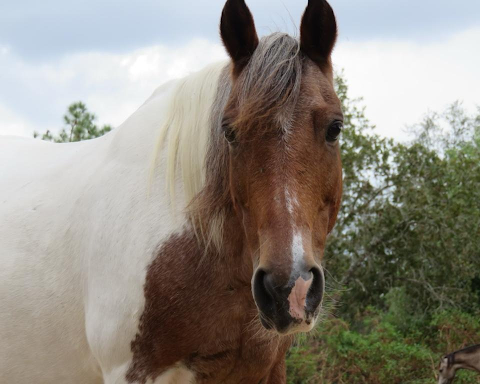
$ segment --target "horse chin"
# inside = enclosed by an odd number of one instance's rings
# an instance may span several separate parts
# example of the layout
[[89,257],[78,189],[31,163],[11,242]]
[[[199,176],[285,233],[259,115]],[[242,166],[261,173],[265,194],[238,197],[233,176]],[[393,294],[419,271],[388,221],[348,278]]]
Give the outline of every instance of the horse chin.
[[310,332],[315,326],[317,318],[317,313],[303,320],[293,319],[288,315],[283,318],[273,320],[260,313],[260,320],[263,327],[267,330],[278,334],[284,336],[291,335],[299,333],[303,333]]

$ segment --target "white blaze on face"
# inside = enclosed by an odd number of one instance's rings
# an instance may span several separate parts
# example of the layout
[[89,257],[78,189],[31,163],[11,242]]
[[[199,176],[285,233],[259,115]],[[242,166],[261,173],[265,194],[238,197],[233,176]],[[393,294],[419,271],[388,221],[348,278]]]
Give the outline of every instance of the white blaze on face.
[[303,260],[305,252],[303,244],[303,240],[301,232],[298,229],[294,221],[294,212],[298,205],[298,201],[295,194],[290,192],[290,189],[286,188],[285,193],[285,199],[290,218],[290,222],[293,233],[291,246],[292,262],[292,274],[295,274]]
[[303,260],[305,251],[304,252],[303,241],[302,235],[298,232],[295,232],[293,236],[291,248],[292,258],[293,260],[292,273],[295,273],[298,269]]
[[285,197],[287,205],[287,209],[290,215],[291,220],[293,220],[293,218],[294,208],[298,206],[298,201],[295,195],[293,195],[293,197],[288,188],[287,188],[285,192]]
[[[314,278],[312,277],[306,281],[302,276],[299,276],[296,281],[288,298],[290,315],[294,318],[304,320],[305,316],[305,308],[307,295]],[[295,232],[293,236],[291,248],[293,266],[292,264],[292,274],[296,276],[301,267],[305,253],[302,236],[300,232]]]
[[[291,245],[292,265],[292,275],[297,276],[304,261],[305,252],[302,233],[298,229],[294,221],[294,212],[298,205],[298,201],[295,194],[290,192],[288,188],[285,191],[285,198],[287,207],[290,217],[292,230],[293,232]],[[295,319],[304,320],[305,316],[305,308],[307,295],[313,281],[313,277],[308,280],[304,280],[303,276],[299,276],[295,282],[288,298],[290,315]]]

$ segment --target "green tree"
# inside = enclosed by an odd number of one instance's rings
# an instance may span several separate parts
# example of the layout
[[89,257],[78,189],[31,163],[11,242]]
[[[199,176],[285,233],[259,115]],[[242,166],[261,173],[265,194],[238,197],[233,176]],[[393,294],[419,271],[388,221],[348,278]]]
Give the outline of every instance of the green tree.
[[95,124],[96,116],[89,112],[85,104],[81,102],[75,102],[70,105],[67,112],[63,117],[66,127],[63,128],[58,135],[54,135],[48,130],[42,135],[34,131],[34,138],[40,137],[43,140],[52,141],[58,143],[75,142],[100,137],[113,129],[110,125],[105,125],[100,128]]
[[480,308],[478,282],[480,275],[480,175],[480,114],[470,116],[462,109],[460,104],[455,103],[442,114],[429,114],[422,123],[414,127],[415,139],[409,145],[401,146],[395,157],[396,169],[394,180],[395,187],[390,200],[383,205],[378,225],[384,228],[387,220],[396,222],[401,230],[385,233],[386,244],[380,252],[389,250],[389,257],[383,260],[382,269],[389,268],[394,286],[404,286],[408,295],[417,308],[413,308],[416,315],[432,313],[439,310],[455,308],[475,314]]
[[480,113],[469,116],[457,102],[443,113],[428,114],[423,121],[412,128],[415,138],[410,143],[402,144],[376,136],[357,101],[349,99],[345,82],[340,76],[337,80],[337,90],[344,107],[345,125],[342,146],[342,155],[344,167],[344,188],[343,204],[336,228],[330,237],[326,254],[326,265],[331,285],[337,290],[333,297],[340,302],[338,313],[351,320],[369,305],[386,309],[390,291],[401,288],[407,299],[403,300],[412,319],[427,323],[436,311],[455,308],[474,313],[480,310],[480,189]]
[[361,105],[361,99],[349,99],[348,88],[344,76],[336,76],[336,91],[341,101],[344,115],[344,128],[341,141],[344,189],[341,208],[334,231],[330,235],[325,254],[325,263],[329,285],[335,291],[333,299],[339,301],[339,313],[354,315],[358,309],[366,307],[369,303],[364,303],[364,299],[350,296],[364,291],[367,298],[378,297],[375,281],[359,278],[359,272],[371,267],[372,259],[369,248],[380,241],[376,234],[375,224],[379,211],[378,206],[382,204],[391,193],[395,165],[392,161],[398,145],[392,140],[381,137],[374,133],[374,128],[365,116],[364,109]]

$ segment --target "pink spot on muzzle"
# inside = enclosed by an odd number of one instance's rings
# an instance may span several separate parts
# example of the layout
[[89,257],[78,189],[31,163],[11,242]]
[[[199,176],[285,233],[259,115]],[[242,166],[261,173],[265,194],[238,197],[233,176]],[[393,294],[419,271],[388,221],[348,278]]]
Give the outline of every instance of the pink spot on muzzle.
[[308,292],[314,278],[312,278],[306,281],[300,276],[296,281],[294,286],[288,298],[289,304],[289,312],[292,317],[296,319],[304,320],[306,299]]

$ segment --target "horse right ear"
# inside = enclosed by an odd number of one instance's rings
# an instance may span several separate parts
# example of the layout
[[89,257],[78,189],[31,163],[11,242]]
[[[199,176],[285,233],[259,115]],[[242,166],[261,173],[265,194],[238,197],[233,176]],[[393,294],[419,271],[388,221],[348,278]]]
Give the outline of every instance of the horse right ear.
[[259,42],[254,23],[253,17],[244,0],[227,0],[222,13],[220,27],[221,38],[227,51],[232,59],[234,64],[234,73],[238,75],[248,62]]
[[308,0],[308,5],[302,18],[300,32],[301,50],[312,60],[322,68],[326,65],[330,65],[330,57],[337,38],[337,26],[335,16],[333,10],[326,0]]

